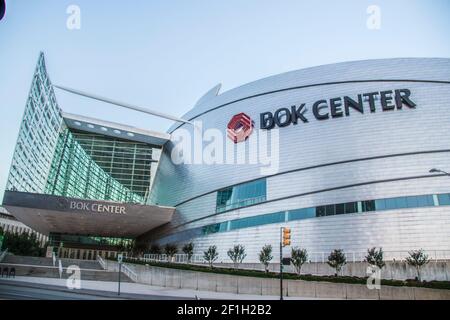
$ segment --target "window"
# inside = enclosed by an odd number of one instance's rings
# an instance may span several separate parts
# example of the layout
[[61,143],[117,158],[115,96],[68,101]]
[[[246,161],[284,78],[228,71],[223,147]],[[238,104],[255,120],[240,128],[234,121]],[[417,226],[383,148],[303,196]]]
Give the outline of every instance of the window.
[[289,221],[295,220],[299,220],[303,219],[312,218],[316,216],[316,209],[313,207],[311,208],[300,209],[289,211],[288,218]]
[[224,223],[219,223],[203,227],[202,231],[203,235],[206,235],[215,233],[222,232],[226,231],[226,228],[227,222],[222,222]]
[[336,210],[336,214],[338,215],[341,214],[345,214],[345,204],[341,203],[343,204],[337,204],[335,210]]
[[317,207],[316,208],[316,217],[322,217],[326,215],[326,213],[325,206],[319,206]]
[[406,199],[407,207],[411,208],[418,207],[418,198],[420,197],[416,197],[412,196],[413,197],[406,197]]
[[397,197],[399,198],[395,198],[396,204],[396,208],[399,209],[403,208],[407,208],[407,201],[406,197]]
[[438,197],[439,205],[450,205],[450,194],[439,194]]
[[230,223],[230,230],[252,227],[274,223],[284,222],[285,218],[285,213],[283,212],[278,212],[276,213],[268,214],[257,216],[252,217],[233,220]]
[[345,213],[348,214],[353,213],[357,213],[358,211],[358,203],[356,202],[350,202],[345,204]]
[[390,199],[385,199],[385,209],[387,210],[392,209],[396,209],[396,198],[388,198]]
[[[226,232],[226,231],[284,222],[286,215],[285,211],[232,220],[206,226],[200,227],[203,235],[220,232]],[[429,206],[434,206],[433,195],[422,195],[420,196],[411,196],[361,201],[361,208],[362,212],[366,212],[407,208],[415,208]],[[358,212],[358,206],[359,202],[347,202],[349,203],[332,204],[321,206],[291,210],[288,211],[287,220],[290,221],[341,214],[350,214]],[[438,194],[439,205],[450,205],[450,194]]]
[[385,210],[386,208],[386,204],[385,199],[378,199],[380,200],[375,200],[375,209],[376,211],[381,210]]
[[417,196],[417,207],[434,206],[433,196],[431,195],[425,195],[421,196]]
[[327,216],[332,215],[336,214],[335,213],[335,206],[333,205],[329,205],[325,206],[326,208],[326,214]]
[[266,179],[262,179],[226,188],[218,191],[217,193],[216,208],[216,212],[221,212],[263,202],[266,200]]

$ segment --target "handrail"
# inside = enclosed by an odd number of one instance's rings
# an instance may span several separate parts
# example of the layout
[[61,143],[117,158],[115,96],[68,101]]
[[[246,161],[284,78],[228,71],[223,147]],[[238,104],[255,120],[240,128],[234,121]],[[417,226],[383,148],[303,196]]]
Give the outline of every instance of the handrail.
[[7,254],[8,253],[8,249],[7,248],[2,252],[0,254],[0,262],[3,261],[3,260]]
[[138,278],[137,274],[130,268],[124,263],[123,265],[122,263],[122,272],[126,275],[132,280],[135,282],[137,282]]
[[97,255],[97,260],[103,269],[106,270],[106,263],[104,259],[99,255]]

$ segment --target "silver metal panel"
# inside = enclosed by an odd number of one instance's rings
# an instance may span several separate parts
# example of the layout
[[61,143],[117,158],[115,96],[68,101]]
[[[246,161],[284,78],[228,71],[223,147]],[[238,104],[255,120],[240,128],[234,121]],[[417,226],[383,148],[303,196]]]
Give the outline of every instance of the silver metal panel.
[[[449,170],[450,141],[449,84],[426,81],[450,81],[450,59],[385,59],[335,64],[291,72],[256,81],[221,94],[195,107],[185,117],[203,121],[203,129],[218,128],[225,134],[227,124],[233,115],[245,111],[255,122],[255,128],[259,128],[259,113],[305,103],[309,109],[316,100],[347,96],[353,97],[361,93],[408,88],[417,107],[394,111],[359,114],[355,111],[348,117],[317,122],[308,110],[310,123],[280,128],[279,159],[279,174],[267,178],[267,197],[270,202],[215,215],[215,190],[262,177],[259,165],[173,165],[170,156],[174,143],[168,142],[164,147],[151,196],[155,203],[178,207],[172,222],[155,230],[148,239],[162,243],[177,242],[177,236],[182,231],[191,230],[213,223],[262,214],[328,204],[412,195],[433,194],[450,192],[450,178],[436,176],[428,178],[381,182],[390,179],[401,179],[428,175],[429,168],[436,167]],[[308,219],[285,224],[294,228],[294,245],[305,247],[310,251],[330,251],[336,248],[365,251],[369,246],[383,246],[385,250],[440,249],[450,250],[450,208],[443,206]],[[248,251],[247,262],[256,261],[256,253],[266,242],[277,248],[279,228],[276,224],[184,239],[194,241],[199,252],[212,244],[217,245],[224,260],[228,260],[226,250],[234,244],[244,244]],[[201,114],[216,107],[251,95],[293,87],[326,82],[335,83],[270,93],[228,104],[222,108]],[[385,157],[377,159],[354,161],[284,174],[282,172],[343,161],[350,161],[369,157]],[[295,195],[346,185],[361,184],[357,186],[300,196]],[[369,80],[368,82],[336,83],[337,81]],[[383,156],[412,153],[406,156]],[[257,129],[249,139],[258,135]],[[188,131],[191,126],[181,126]],[[291,197],[283,200],[275,200],[283,197]]]
[[[184,115],[183,119],[191,119],[196,117],[200,114],[217,107],[231,102],[251,96],[288,88],[318,84],[324,84],[338,82],[368,80],[394,80],[398,79],[425,80],[450,81],[450,74],[447,72],[450,67],[450,63],[449,59],[443,58],[396,58],[394,59],[382,59],[353,61],[319,66],[292,71],[264,78],[238,87],[222,93],[212,100],[202,101]],[[175,123],[168,131],[171,132],[180,125]],[[320,88],[318,90],[326,91],[328,87]]]

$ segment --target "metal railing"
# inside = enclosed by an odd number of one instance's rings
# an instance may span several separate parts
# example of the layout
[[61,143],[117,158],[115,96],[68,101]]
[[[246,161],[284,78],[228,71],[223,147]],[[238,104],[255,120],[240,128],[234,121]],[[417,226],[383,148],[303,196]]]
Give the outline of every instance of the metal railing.
[[175,255],[171,257],[165,254],[144,254],[143,258],[140,258],[140,260],[145,261],[167,262],[180,263],[207,263],[204,259],[202,254],[193,254],[189,262],[188,257],[188,255],[184,254],[175,254]]
[[132,280],[135,282],[139,281],[138,280],[138,277],[136,273],[128,266],[124,263],[122,265],[122,272],[126,275]]
[[107,269],[106,262],[100,255],[97,255],[97,260],[103,269],[105,270]]
[[6,249],[0,253],[0,262],[3,261],[3,260],[7,254],[8,253],[8,249]]
[[[135,258],[142,261],[148,261],[182,263],[207,264],[203,257],[203,254],[194,254],[189,262],[187,254],[176,254],[171,257],[165,254],[144,254],[143,258]],[[424,252],[432,262],[446,261],[450,260],[450,250],[424,250]],[[406,251],[383,251],[384,255],[384,261],[405,261],[408,256],[410,251],[404,250]],[[308,263],[326,263],[331,252],[308,252]],[[347,252],[344,252],[348,263],[363,262],[367,254],[367,251],[351,251]]]

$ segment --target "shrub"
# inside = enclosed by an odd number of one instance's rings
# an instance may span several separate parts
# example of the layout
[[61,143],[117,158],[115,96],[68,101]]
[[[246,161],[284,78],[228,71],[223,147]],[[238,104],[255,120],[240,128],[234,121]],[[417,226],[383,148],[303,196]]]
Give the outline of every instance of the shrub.
[[266,273],[267,272],[269,272],[268,265],[269,267],[269,262],[273,259],[272,252],[272,246],[270,245],[264,245],[259,254],[259,261],[264,265]]
[[238,269],[239,264],[245,259],[246,255],[245,251],[245,247],[241,245],[235,245],[234,247],[229,249],[227,253],[227,254],[232,261],[233,261],[234,267],[236,269]]
[[9,252],[17,255],[32,256],[44,256],[45,252],[45,248],[41,246],[34,232],[30,233],[25,233],[19,234],[10,232],[6,232],[4,235],[3,244],[3,248],[7,248]]
[[186,254],[188,259],[187,259],[190,264],[191,260],[191,259],[193,255],[194,248],[194,244],[191,242],[192,243],[185,244],[182,249],[183,253]]
[[300,275],[301,273],[301,269],[304,263],[306,263],[308,258],[307,249],[293,248],[291,250],[291,259],[290,259],[295,269],[297,274]]
[[159,245],[157,244],[152,244],[150,247],[150,254],[157,254],[157,255],[161,254],[161,249]]
[[336,249],[332,251],[328,257],[328,265],[336,270],[335,275],[336,276],[338,276],[338,274],[341,270],[343,266],[347,263],[345,255],[342,249]]
[[382,248],[381,248],[378,250],[374,247],[370,249],[368,249],[367,254],[365,258],[366,262],[374,266],[376,266],[380,269],[382,269],[385,265],[385,263],[383,259],[384,254]]
[[168,258],[172,260],[174,256],[178,251],[177,245],[168,243],[165,245],[164,251]]
[[[131,245],[131,250],[134,255],[140,255],[148,250],[148,244],[144,242],[133,241],[133,242]],[[127,251],[131,251],[127,248],[125,248],[129,250],[124,250]]]
[[406,258],[407,263],[412,266],[416,268],[418,281],[421,282],[421,274],[420,272],[422,267],[428,263],[429,263],[428,255],[424,253],[424,252],[421,248],[420,250],[412,251],[409,252],[409,257]]
[[205,261],[207,261],[211,269],[212,267],[213,269],[213,263],[218,259],[218,255],[217,248],[214,244],[213,246],[210,246],[207,251],[204,251],[204,255],[203,257]]

